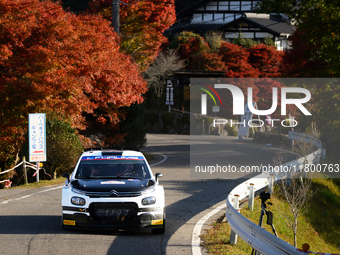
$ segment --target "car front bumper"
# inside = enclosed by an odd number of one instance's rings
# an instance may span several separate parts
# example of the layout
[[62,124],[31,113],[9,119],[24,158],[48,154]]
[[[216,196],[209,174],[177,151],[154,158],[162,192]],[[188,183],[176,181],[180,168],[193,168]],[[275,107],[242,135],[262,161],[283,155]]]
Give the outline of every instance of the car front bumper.
[[94,203],[90,204],[89,208],[85,208],[69,206],[63,206],[63,222],[62,220],[63,227],[70,228],[98,228],[115,229],[138,228],[149,228],[154,229],[163,227],[165,215],[164,208],[156,207],[139,208],[137,204],[133,203]]

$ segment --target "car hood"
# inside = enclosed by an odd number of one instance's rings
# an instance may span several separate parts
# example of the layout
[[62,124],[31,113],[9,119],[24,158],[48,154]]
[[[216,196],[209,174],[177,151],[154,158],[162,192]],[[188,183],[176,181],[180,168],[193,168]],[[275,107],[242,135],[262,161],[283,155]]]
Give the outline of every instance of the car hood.
[[77,179],[72,182],[72,186],[77,189],[88,192],[109,192],[113,190],[120,192],[139,192],[144,191],[156,183],[152,180],[148,179]]

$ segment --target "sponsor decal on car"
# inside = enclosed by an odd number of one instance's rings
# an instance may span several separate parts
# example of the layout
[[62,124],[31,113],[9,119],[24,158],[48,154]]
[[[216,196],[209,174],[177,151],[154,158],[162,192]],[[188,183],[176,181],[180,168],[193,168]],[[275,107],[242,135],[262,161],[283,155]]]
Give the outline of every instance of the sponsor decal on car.
[[89,160],[143,160],[145,159],[141,156],[85,156],[80,160],[84,161]]
[[125,182],[119,181],[103,181],[105,182],[101,182],[101,184],[125,184]]

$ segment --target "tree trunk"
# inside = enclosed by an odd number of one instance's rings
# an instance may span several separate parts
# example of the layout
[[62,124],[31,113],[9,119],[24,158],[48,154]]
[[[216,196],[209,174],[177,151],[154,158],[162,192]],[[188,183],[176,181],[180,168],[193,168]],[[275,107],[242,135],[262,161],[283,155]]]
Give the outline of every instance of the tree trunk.
[[298,221],[297,217],[294,219],[295,223],[294,221],[295,226],[294,227],[294,232],[293,230],[294,234],[294,245],[297,249],[297,232],[298,228],[297,223],[298,225]]

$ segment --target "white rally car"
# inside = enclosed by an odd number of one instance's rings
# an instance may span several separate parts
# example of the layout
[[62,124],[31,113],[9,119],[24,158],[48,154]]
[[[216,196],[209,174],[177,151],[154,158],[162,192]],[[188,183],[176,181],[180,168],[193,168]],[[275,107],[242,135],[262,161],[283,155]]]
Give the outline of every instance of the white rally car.
[[164,233],[165,227],[165,203],[163,186],[159,185],[158,179],[163,175],[157,172],[154,176],[147,161],[141,152],[129,150],[92,150],[83,152],[74,170],[71,174],[62,174],[66,178],[65,185],[62,190],[62,223],[64,228],[78,228],[85,227],[118,229],[133,228],[150,228],[153,233]]

